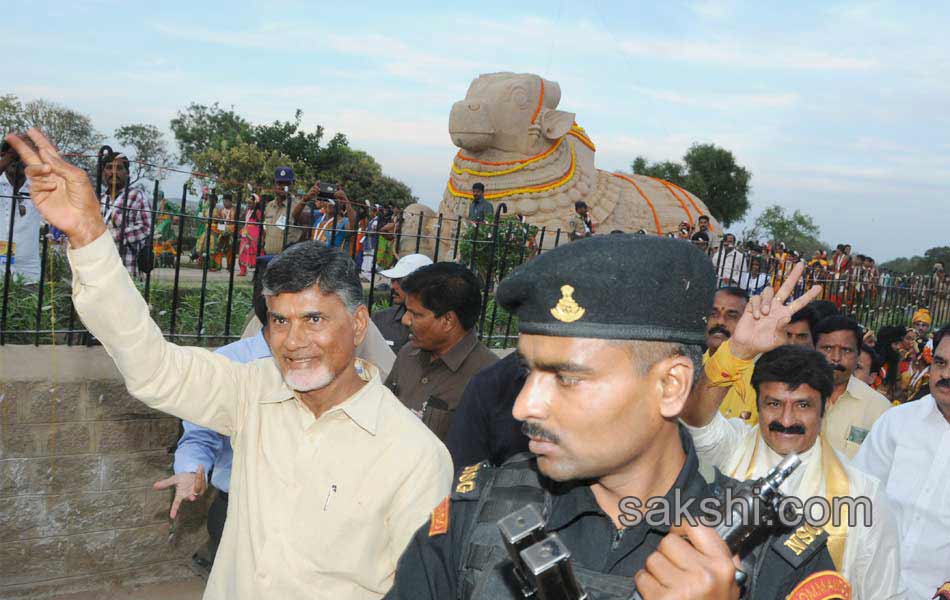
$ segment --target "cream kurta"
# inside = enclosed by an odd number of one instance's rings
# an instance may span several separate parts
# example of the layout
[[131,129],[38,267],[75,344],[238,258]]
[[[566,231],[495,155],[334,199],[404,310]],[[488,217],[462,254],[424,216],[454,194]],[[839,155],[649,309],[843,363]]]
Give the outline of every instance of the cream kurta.
[[873,424],[883,413],[891,407],[891,403],[882,395],[860,380],[852,376],[845,391],[834,404],[829,404],[822,420],[822,433],[834,448],[851,459],[856,455],[862,442],[870,431]]
[[234,453],[227,523],[204,598],[217,599],[349,599],[380,598],[391,586],[397,561],[414,532],[426,522],[432,509],[449,493],[453,462],[440,441],[381,384],[375,367],[367,364],[362,376],[368,381],[358,392],[317,419],[286,387],[272,358],[241,365],[204,349],[180,347],[166,342],[122,264],[110,236],[103,235],[89,245],[68,252],[73,271],[73,298],[78,314],[116,362],[131,394],[150,406],[230,436]]
[[[903,588],[900,582],[899,536],[896,521],[879,480],[850,466],[848,459],[838,456],[849,481],[851,498],[866,497],[871,500],[871,526],[866,528],[859,510],[857,527],[848,529],[841,568],[842,575],[852,584],[854,600],[882,600],[902,597]],[[727,419],[717,412],[710,424],[700,428],[689,427],[699,458],[719,468],[725,475],[741,480],[746,479],[746,467],[752,460],[752,467],[749,479],[761,478],[784,458],[769,448],[762,436],[756,435],[759,427],[746,424],[740,419]],[[783,493],[797,496],[803,501],[826,494],[822,465],[822,446],[817,441],[814,446],[800,455],[802,464],[780,488]]]

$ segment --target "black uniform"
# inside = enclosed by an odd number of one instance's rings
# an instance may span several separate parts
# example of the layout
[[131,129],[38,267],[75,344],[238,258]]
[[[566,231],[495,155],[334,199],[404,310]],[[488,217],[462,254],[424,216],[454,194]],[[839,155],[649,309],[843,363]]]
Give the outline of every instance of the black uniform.
[[[534,456],[522,453],[495,469],[487,463],[465,469],[455,482],[449,507],[446,531],[442,534],[437,516],[417,532],[398,563],[395,584],[385,598],[407,600],[493,599],[522,598],[511,586],[510,564],[496,521],[531,502],[545,507],[547,532],[556,532],[572,553],[572,569],[591,600],[628,599],[635,587],[633,578],[669,530],[644,523],[619,531],[598,505],[589,486],[581,482],[555,483],[538,474]],[[743,560],[743,570],[749,575],[744,598],[784,600],[797,584],[813,573],[835,569],[822,535],[797,556],[783,551],[783,543],[792,532],[778,532],[763,538]],[[675,490],[680,490],[681,497],[701,499],[722,494],[722,490],[738,483],[716,472],[711,483],[704,478],[690,436],[681,428],[681,440],[688,458],[667,497],[671,502]]]
[[[619,532],[595,500],[587,481],[555,483],[539,475],[534,457],[520,454],[496,469],[486,462],[461,470],[450,498],[434,511],[429,523],[414,536],[397,566],[394,586],[386,598],[410,600],[492,600],[521,597],[513,590],[510,561],[496,522],[532,502],[543,508],[547,532],[555,532],[571,552],[572,570],[591,600],[626,600],[632,595],[635,576],[669,530],[642,521]],[[519,267],[497,287],[496,301],[519,320],[520,335],[655,341],[697,346],[705,340],[705,318],[712,306],[716,277],[708,257],[688,241],[648,236],[610,235],[593,237],[557,247]],[[743,560],[743,571],[748,575],[746,598],[784,600],[796,584],[812,573],[835,569],[825,543],[827,534],[810,534],[790,541],[776,535],[760,536]],[[680,439],[687,457],[669,494],[697,500],[717,496],[738,483],[699,464],[690,436],[680,427]]]
[[528,437],[521,431],[522,424],[513,417],[512,411],[515,401],[527,378],[527,371],[516,353],[513,352],[501,360],[479,371],[467,384],[452,420],[445,444],[451,455],[456,469],[486,460],[493,465],[499,465],[515,454],[528,451]]

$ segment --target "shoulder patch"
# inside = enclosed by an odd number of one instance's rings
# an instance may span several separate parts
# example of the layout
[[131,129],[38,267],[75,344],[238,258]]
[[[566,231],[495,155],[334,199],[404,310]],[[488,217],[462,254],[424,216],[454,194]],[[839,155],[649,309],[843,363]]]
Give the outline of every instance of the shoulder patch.
[[464,467],[454,482],[451,499],[454,500],[461,500],[478,498],[480,492],[479,479],[481,475],[490,470],[489,463],[485,462]]
[[450,503],[450,497],[446,496],[432,512],[430,520],[429,537],[445,534],[448,530],[449,525]]
[[772,548],[780,555],[794,568],[798,568],[807,560],[826,545],[828,534],[826,530],[804,523],[792,532],[779,536]]
[[851,586],[845,578],[835,571],[822,571],[809,576],[796,587],[788,597],[788,600],[851,600]]

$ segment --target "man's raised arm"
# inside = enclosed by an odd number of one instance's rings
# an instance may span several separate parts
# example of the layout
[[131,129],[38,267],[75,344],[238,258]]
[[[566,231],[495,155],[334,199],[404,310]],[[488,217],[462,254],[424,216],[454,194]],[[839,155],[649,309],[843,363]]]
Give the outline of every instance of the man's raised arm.
[[179,347],[165,341],[159,327],[151,320],[148,307],[128,276],[100,213],[97,199],[86,174],[63,160],[54,146],[37,129],[30,129],[28,135],[36,145],[37,152],[15,134],[5,137],[24,160],[35,206],[45,219],[68,236],[70,247],[68,254],[73,273],[73,299],[76,310],[85,325],[98,338],[121,372],[130,393],[153,408],[208,427],[228,435],[233,435],[241,398],[254,391],[246,389],[248,368],[203,349]]
[[818,297],[821,291],[820,286],[814,286],[798,299],[785,305],[802,276],[805,266],[799,262],[776,294],[770,286],[761,294],[751,298],[731,337],[708,359],[698,382],[693,388],[680,419],[692,427],[704,427],[712,421],[730,387],[739,384],[745,369],[751,368],[756,357],[786,343],[785,329],[793,314]]

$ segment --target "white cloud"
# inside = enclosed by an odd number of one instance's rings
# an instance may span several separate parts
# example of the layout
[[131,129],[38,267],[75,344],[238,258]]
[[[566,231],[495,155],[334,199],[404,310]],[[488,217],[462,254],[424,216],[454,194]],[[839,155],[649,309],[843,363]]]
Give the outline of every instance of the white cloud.
[[377,34],[333,34],[328,37],[330,46],[339,53],[368,57],[377,60],[387,74],[407,79],[429,83],[442,83],[445,73],[471,72],[480,66],[477,62],[457,58],[451,53],[440,53],[420,51],[401,40],[395,37]]
[[633,91],[655,100],[681,105],[705,109],[710,109],[731,112],[736,112],[754,109],[790,108],[799,102],[799,95],[795,93],[784,92],[764,93],[719,93],[696,91],[681,91],[658,89],[639,86],[630,86]]
[[709,42],[684,39],[660,39],[641,38],[626,40],[620,43],[621,50],[632,56],[719,66],[735,69],[748,68],[780,70],[784,69],[803,70],[869,70],[879,67],[878,60],[837,54],[798,47],[788,43],[783,45],[780,40],[770,43],[742,43],[725,39]]
[[345,133],[349,139],[379,142],[396,142],[410,146],[428,146],[442,148],[451,147],[446,118],[395,119],[383,112],[345,109],[336,113],[333,119],[333,129]]
[[735,0],[700,0],[689,5],[689,8],[698,16],[705,19],[721,21],[734,15],[737,7]]
[[283,49],[292,41],[301,42],[306,40],[305,31],[301,29],[292,29],[277,31],[272,27],[265,26],[251,31],[242,31],[233,29],[200,27],[177,23],[173,24],[160,22],[152,25],[155,31],[166,36],[195,42],[232,47],[250,49],[273,49],[278,35]]
[[858,166],[826,164],[781,167],[769,169],[773,173],[781,175],[768,181],[787,187],[814,189],[864,191],[888,191],[897,193],[901,196],[921,194],[925,189],[936,190],[946,190],[950,183],[950,169],[939,171],[916,172],[900,169],[880,162],[874,166]]
[[428,52],[416,48],[398,37],[373,33],[341,34],[320,34],[320,44],[315,43],[315,35],[324,29],[314,24],[269,22],[251,30],[227,30],[219,28],[198,27],[178,24],[159,23],[154,25],[155,30],[164,35],[190,41],[253,50],[275,50],[275,39],[279,38],[281,50],[292,49],[308,54],[322,55],[326,49],[345,55],[370,58],[377,63],[378,68],[373,71],[377,76],[382,73],[407,80],[431,84],[442,83],[447,73],[470,72],[480,67],[478,62],[457,58],[454,53]]

